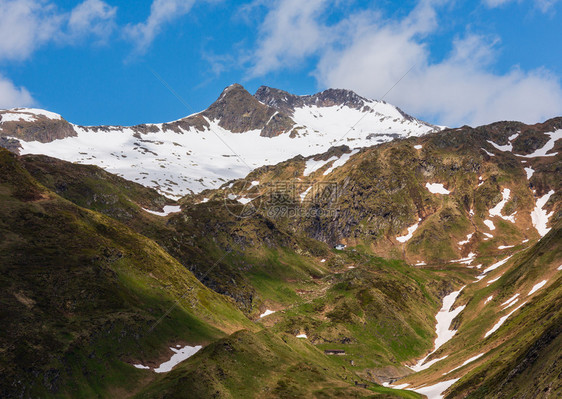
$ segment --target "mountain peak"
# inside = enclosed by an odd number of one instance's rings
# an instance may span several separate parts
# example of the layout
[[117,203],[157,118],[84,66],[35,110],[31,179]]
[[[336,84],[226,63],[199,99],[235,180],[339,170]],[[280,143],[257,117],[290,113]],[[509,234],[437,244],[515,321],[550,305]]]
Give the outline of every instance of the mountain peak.
[[343,106],[368,112],[373,109],[366,104],[372,102],[350,90],[342,89],[327,89],[321,92],[311,95],[298,96],[282,90],[265,86],[261,86],[256,92],[254,97],[264,104],[274,108],[289,115],[293,115],[296,108],[301,108],[307,106],[329,107],[334,106]]
[[278,135],[286,132],[291,129],[294,123],[290,118],[271,107],[262,103],[248,92],[241,84],[234,84],[225,88],[217,100],[206,110],[201,114],[212,120],[216,120],[220,126],[234,133],[240,133],[260,129],[261,135],[269,137]]

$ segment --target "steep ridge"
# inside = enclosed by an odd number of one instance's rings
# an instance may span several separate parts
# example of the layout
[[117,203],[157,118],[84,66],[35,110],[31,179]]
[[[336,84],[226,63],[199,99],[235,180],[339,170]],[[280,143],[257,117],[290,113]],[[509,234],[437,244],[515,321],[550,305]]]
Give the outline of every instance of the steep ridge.
[[200,114],[211,120],[215,120],[219,121],[219,126],[233,133],[243,133],[255,130],[260,130],[260,136],[273,137],[287,132],[291,130],[294,124],[290,118],[270,107],[261,103],[253,96],[249,93],[239,84],[235,84],[226,88],[220,96],[218,100],[207,109]]
[[0,397],[80,397],[107,396],[113,387],[120,386],[126,391],[135,391],[147,376],[132,364],[169,356],[167,345],[182,343],[206,343],[243,328],[253,329],[252,325],[230,300],[206,288],[186,269],[154,242],[134,232],[115,220],[77,206],[48,190],[29,175],[15,156],[0,148],[0,237],[0,294],[1,298],[0,365],[2,376],[0,383]]
[[360,96],[352,91],[343,89],[329,89],[313,95],[298,96],[282,90],[265,86],[261,86],[256,92],[254,96],[263,103],[289,116],[294,117],[296,112],[300,109],[307,108],[325,108],[336,107],[340,108],[345,107],[361,111],[364,113],[372,113],[387,118],[393,115],[381,115],[379,107],[388,110],[392,110],[396,112],[395,116],[399,115],[411,122],[416,122],[429,127],[434,128],[436,127],[414,118],[406,114],[398,108],[390,105],[383,101],[373,101]]
[[[254,168],[283,161],[300,154],[306,156],[329,150],[330,146],[346,143],[355,147],[368,146],[401,137],[425,134],[439,128],[411,118],[389,104],[363,99],[352,92],[339,90],[328,90],[313,96],[319,101],[302,101],[299,106],[293,107],[290,115],[283,110],[260,102],[259,90],[255,97],[237,83],[226,88],[215,102],[206,110],[169,123],[145,124],[130,127],[114,126],[77,126],[64,121],[59,115],[40,110],[22,109],[0,111],[0,145],[22,154],[43,154],[73,162],[96,165],[110,172],[155,189],[168,196],[176,199],[186,194],[217,187],[232,179],[245,177]],[[365,106],[359,107],[357,101],[363,102]]]
[[[547,232],[550,224],[560,219],[562,181],[558,178],[562,159],[562,140],[557,136],[562,130],[562,118],[556,118],[541,124],[529,126],[518,123],[504,122],[474,129],[467,127],[436,133],[419,138],[400,140],[359,151],[342,147],[314,157],[298,157],[271,167],[263,167],[251,173],[245,181],[234,182],[216,191],[207,191],[184,201],[198,201],[229,196],[274,219],[279,225],[332,245],[339,243],[364,246],[382,256],[402,257],[413,264],[441,264],[453,262],[475,266],[526,240],[534,240]],[[518,154],[514,148],[528,142],[527,154]],[[506,143],[513,146],[513,151],[503,151],[496,148]]]
[[562,291],[560,287],[562,266],[561,224],[559,224],[535,245],[518,252],[511,261],[504,263],[495,273],[500,275],[493,279],[476,279],[464,289],[455,306],[463,311],[453,321],[454,337],[434,354],[430,367],[423,371],[395,382],[397,387],[409,389],[422,393],[421,386],[433,386],[447,398],[505,398],[521,398],[525,397],[542,398],[559,397],[562,387],[558,377],[561,371],[559,361],[561,353],[560,340],[560,331]]

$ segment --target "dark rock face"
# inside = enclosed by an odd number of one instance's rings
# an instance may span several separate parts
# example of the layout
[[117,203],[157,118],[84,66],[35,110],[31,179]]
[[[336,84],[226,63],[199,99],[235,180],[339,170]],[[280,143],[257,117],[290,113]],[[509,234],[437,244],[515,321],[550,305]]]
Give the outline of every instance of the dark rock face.
[[336,105],[341,105],[371,113],[372,109],[366,105],[368,100],[358,95],[352,91],[340,89],[329,89],[313,95],[300,96],[294,95],[285,91],[264,86],[261,86],[256,92],[254,97],[264,104],[274,108],[289,115],[293,115],[295,108],[314,105],[321,107],[328,107]]
[[0,126],[0,136],[5,137],[7,136],[17,138],[26,141],[38,141],[44,143],[63,138],[76,136],[77,134],[72,125],[65,120],[57,120],[45,118],[46,117],[37,116],[36,121],[32,122],[20,121],[9,121],[3,122]]
[[0,147],[4,148],[16,154],[19,154],[19,150],[21,149],[21,145],[18,140],[1,136],[0,137]]
[[[298,96],[285,91],[265,86],[261,86],[256,92],[254,97],[264,104],[276,109],[290,116],[293,116],[295,109],[307,106],[327,107],[336,106],[345,106],[365,112],[375,112],[369,105],[370,100],[363,97],[350,90],[340,89],[328,89],[313,95]],[[401,114],[403,118],[409,121],[416,121],[416,119],[397,108],[397,111]],[[428,126],[434,126],[418,120],[417,121]]]
[[290,118],[271,107],[261,103],[240,85],[235,84],[226,88],[222,93],[218,100],[213,103],[209,108],[201,113],[211,120],[217,120],[220,126],[235,133],[241,133],[253,130],[261,129],[261,136],[272,137],[287,132],[292,129],[294,122]]

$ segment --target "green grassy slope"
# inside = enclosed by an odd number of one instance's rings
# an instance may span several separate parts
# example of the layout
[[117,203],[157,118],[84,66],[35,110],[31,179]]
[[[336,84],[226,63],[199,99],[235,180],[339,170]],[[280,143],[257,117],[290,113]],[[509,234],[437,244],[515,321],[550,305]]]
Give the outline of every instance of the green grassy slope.
[[[136,398],[245,398],[386,398],[420,398],[414,393],[389,390],[361,380],[345,367],[338,364],[308,342],[285,334],[276,335],[265,331],[255,334],[245,331],[241,331],[210,345],[137,395]],[[355,386],[356,382],[368,384],[366,388]]]
[[41,184],[62,197],[78,205],[104,214],[127,224],[138,224],[138,220],[150,215],[141,209],[141,207],[153,210],[161,210],[164,205],[174,203],[169,199],[163,196],[155,190],[125,179],[107,172],[97,166],[76,164],[42,155],[25,155],[20,158],[22,166]]
[[[459,331],[459,341],[456,346],[460,349],[461,342],[467,347],[474,346],[473,353],[485,349],[489,351],[479,366],[469,372],[451,391],[447,397],[494,398],[521,398],[525,397],[542,398],[558,397],[562,395],[562,385],[560,377],[562,370],[561,360],[562,354],[562,272],[557,268],[562,265],[562,227],[559,223],[555,228],[536,245],[528,250],[498,281],[471,298],[472,306],[467,306],[467,318],[474,318],[463,323],[465,331],[470,333],[463,333],[463,326]],[[509,318],[500,329],[483,341],[477,339],[497,321],[498,307],[516,293],[520,293],[522,298],[517,305],[526,300],[527,304]],[[475,303],[480,308],[482,304],[478,298],[493,293],[497,299],[489,302],[488,311],[478,310],[479,316],[473,315]],[[535,284],[547,280],[545,286],[531,296],[527,295]],[[514,306],[500,314],[508,313]]]
[[[110,387],[136,388],[146,375],[129,364],[135,361],[149,361],[167,355],[166,345],[173,342],[205,343],[241,328],[254,328],[230,300],[206,288],[186,269],[153,242],[112,219],[79,207],[57,196],[37,183],[21,166],[16,158],[5,150],[0,150],[0,295],[1,342],[0,367],[3,376],[0,382],[0,397],[35,397],[53,395],[64,397],[79,397],[106,396]],[[151,331],[151,326],[171,309],[170,313]],[[178,300],[178,307],[171,307]]]

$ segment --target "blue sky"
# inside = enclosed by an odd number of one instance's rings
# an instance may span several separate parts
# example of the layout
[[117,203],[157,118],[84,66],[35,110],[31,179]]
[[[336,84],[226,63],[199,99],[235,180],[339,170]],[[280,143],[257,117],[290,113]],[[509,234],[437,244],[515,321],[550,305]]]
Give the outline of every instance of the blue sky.
[[[562,114],[562,25],[562,0],[506,0],[458,1],[436,0],[394,2],[390,1],[314,0],[250,1],[138,0],[134,2],[111,0],[61,1],[39,0],[0,0],[0,108],[35,106],[60,113],[69,121],[79,124],[131,124],[173,120],[205,108],[217,98],[223,88],[234,82],[242,83],[252,94],[260,85],[268,85],[299,94],[310,94],[330,87],[349,88],[369,98],[380,98],[400,79],[385,99],[413,115],[430,122],[452,126],[466,124],[476,125],[504,119],[515,119],[531,123]],[[161,77],[188,104],[189,109],[170,92],[154,74]]]

